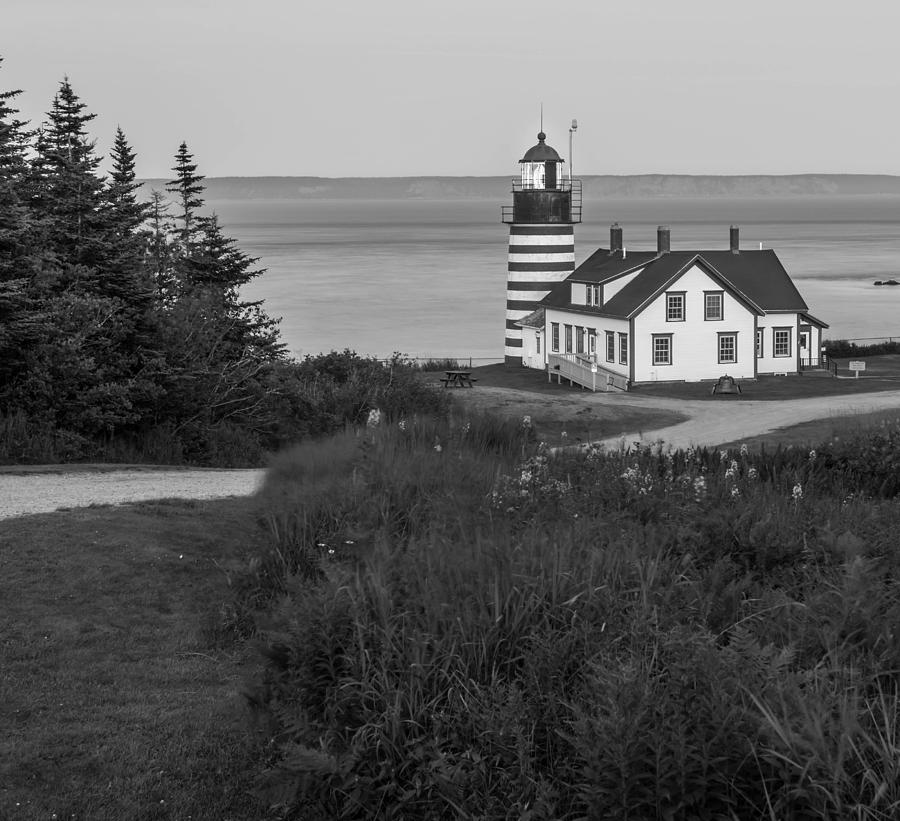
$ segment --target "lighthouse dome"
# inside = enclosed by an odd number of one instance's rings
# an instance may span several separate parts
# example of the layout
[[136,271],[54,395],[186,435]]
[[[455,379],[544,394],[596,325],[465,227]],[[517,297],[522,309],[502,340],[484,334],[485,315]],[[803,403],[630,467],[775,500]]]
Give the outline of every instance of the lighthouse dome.
[[563,162],[556,150],[545,144],[546,134],[542,131],[538,133],[538,143],[527,151],[524,156],[519,162],[523,163]]

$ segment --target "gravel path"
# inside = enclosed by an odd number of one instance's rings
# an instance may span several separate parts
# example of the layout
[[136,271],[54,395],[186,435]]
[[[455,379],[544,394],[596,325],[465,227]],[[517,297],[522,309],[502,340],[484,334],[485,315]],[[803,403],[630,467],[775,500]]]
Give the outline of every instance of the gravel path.
[[75,468],[69,472],[56,466],[43,469],[0,473],[0,519],[29,514],[49,512],[62,508],[87,506],[95,504],[117,504],[171,497],[204,499],[250,495],[260,486],[264,470],[105,470],[100,472]]
[[732,398],[721,402],[669,399],[654,397],[629,398],[630,403],[674,410],[687,414],[690,419],[664,429],[608,438],[601,442],[605,447],[618,447],[638,441],[652,443],[661,440],[675,448],[685,448],[689,446],[713,446],[767,433],[777,429],[808,421],[842,415],[900,407],[900,390],[865,394],[823,397],[778,401],[756,401]]
[[[263,480],[264,470],[212,470],[118,469],[86,470],[78,467],[53,466],[32,468],[8,468],[0,471],[0,519],[67,508],[100,504],[118,504],[152,499],[177,497],[203,499],[250,495],[257,490]],[[740,400],[717,402],[601,394],[582,394],[584,403],[614,403],[619,406],[671,409],[689,415],[689,420],[660,430],[632,433],[603,440],[602,444],[609,448],[627,446],[637,441],[652,443],[661,440],[672,447],[711,446],[762,434],[789,425],[839,414],[861,413],[888,408],[900,408],[900,391],[767,402]]]

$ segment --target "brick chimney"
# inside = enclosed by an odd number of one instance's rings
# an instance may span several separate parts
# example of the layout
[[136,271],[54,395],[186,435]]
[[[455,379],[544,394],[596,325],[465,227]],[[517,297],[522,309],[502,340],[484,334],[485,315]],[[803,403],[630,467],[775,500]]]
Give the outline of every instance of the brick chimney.
[[730,229],[730,249],[732,253],[736,254],[740,252],[739,245],[739,227],[731,224]]
[[610,227],[610,254],[616,254],[622,252],[623,248],[623,230],[616,221]]
[[658,242],[658,254],[665,254],[670,252],[670,230],[669,226],[662,225],[664,226],[658,226],[657,236]]

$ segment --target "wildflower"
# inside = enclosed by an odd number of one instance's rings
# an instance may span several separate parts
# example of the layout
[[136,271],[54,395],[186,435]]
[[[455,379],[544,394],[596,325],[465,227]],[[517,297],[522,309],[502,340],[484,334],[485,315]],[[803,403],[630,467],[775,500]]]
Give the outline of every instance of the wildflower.
[[720,461],[724,463],[728,458],[728,452],[724,450],[723,450],[721,451],[720,452]]
[[406,432],[407,428],[407,421],[405,420],[400,420],[398,424],[398,426],[401,432]]
[[369,412],[366,424],[367,428],[374,428],[378,426],[381,422],[381,411],[376,408],[372,408]]
[[525,415],[522,420],[521,427],[525,429],[530,429],[532,426],[532,420],[530,415]]
[[802,484],[798,483],[794,485],[792,492],[792,500],[797,503],[803,496]]
[[693,483],[695,497],[697,501],[701,500],[706,491],[706,479],[702,476],[698,476]]
[[565,430],[560,433],[561,439],[567,439],[568,437],[568,435],[566,431]]
[[740,448],[740,455],[743,457],[748,455],[748,447],[746,444],[742,444]]
[[462,434],[464,435],[468,434],[471,428],[471,423],[467,420],[463,426],[461,430]]
[[726,471],[725,476],[727,478],[732,478],[737,475],[739,469],[737,460],[732,460],[732,461],[729,467]]
[[440,442],[436,440],[434,446],[434,450],[439,453],[442,452],[442,446]]
[[736,485],[731,488],[731,490],[730,494],[732,498],[736,498],[740,496],[740,490]]
[[816,458],[816,451],[812,449],[809,453],[809,460],[813,462]]
[[758,472],[756,468],[750,467],[747,473],[747,478],[751,480],[755,480],[758,476]]

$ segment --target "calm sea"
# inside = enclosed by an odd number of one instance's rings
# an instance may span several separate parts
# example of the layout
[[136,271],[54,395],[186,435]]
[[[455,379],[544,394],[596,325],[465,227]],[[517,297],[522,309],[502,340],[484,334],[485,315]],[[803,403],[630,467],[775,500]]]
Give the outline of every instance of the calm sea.
[[[400,352],[412,356],[502,358],[508,228],[500,222],[500,206],[507,201],[502,191],[495,200],[211,200],[207,203],[245,252],[257,257],[267,272],[245,290],[246,297],[265,300],[269,315],[282,317],[282,335],[291,352],[298,356],[343,348],[381,357]],[[595,248],[608,245],[608,225],[615,220],[622,225],[627,249],[655,249],[657,224],[671,226],[673,249],[728,248],[728,225],[739,224],[743,248],[774,248],[805,298],[812,314],[831,324],[825,338],[900,337],[900,288],[873,287],[874,279],[900,278],[900,196],[767,198],[763,199],[633,199],[585,201],[585,222],[576,228],[576,261],[583,261]]]

